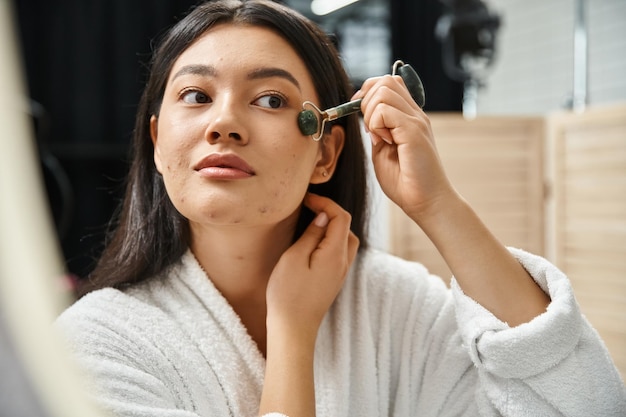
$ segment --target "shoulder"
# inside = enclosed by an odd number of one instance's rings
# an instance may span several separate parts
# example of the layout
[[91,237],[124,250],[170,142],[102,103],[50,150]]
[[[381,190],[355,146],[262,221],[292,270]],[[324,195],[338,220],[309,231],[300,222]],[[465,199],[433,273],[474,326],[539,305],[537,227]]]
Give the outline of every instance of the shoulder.
[[174,326],[173,319],[164,309],[160,300],[167,300],[172,290],[172,282],[166,278],[170,271],[161,276],[156,276],[123,290],[112,288],[104,288],[88,293],[76,301],[58,316],[55,325],[69,341],[72,347],[84,347],[88,345],[94,345],[97,340],[106,340],[107,344],[116,343],[121,346],[125,344],[125,340],[136,340],[138,335],[144,335],[146,341],[154,339],[153,335],[161,328]]
[[181,322],[182,308],[176,308],[171,311],[166,308],[167,304],[159,301],[167,298],[170,292],[164,291],[156,298],[153,289],[155,284],[143,284],[124,291],[112,288],[104,288],[87,294],[65,310],[56,320],[55,327],[65,344],[69,354],[104,384],[116,384],[113,380],[138,374],[157,375],[163,380],[177,381],[176,365],[194,353]]
[[145,317],[146,311],[154,310],[155,294],[166,294],[171,284],[167,278],[176,267],[172,267],[167,271],[136,284],[122,289],[108,287],[92,291],[76,301],[70,306],[58,317],[57,322],[61,324],[70,321],[88,320],[97,322],[99,317],[104,317],[110,322],[119,318],[127,322],[130,314]]
[[[172,298],[174,294],[195,286],[186,284],[182,281],[189,279],[195,279],[201,282],[202,280],[194,276],[200,273],[193,269],[193,255],[185,254],[181,259],[160,273],[145,280],[122,289],[110,288],[104,288],[88,293],[75,302],[62,313],[56,321],[61,327],[68,323],[77,323],[85,321],[89,321],[91,325],[97,325],[101,318],[106,318],[106,323],[114,323],[119,319],[125,323],[150,321],[156,315],[165,310],[163,304]],[[183,298],[181,294],[178,298]]]
[[113,288],[104,288],[88,293],[76,301],[60,314],[56,322],[62,324],[69,321],[73,321],[81,319],[93,320],[102,315],[106,315],[109,320],[119,316],[125,316],[129,308],[138,308],[143,304],[137,297],[130,295],[123,291]]
[[69,341],[71,345],[77,347],[89,345],[99,340],[132,339],[134,335],[142,333],[148,328],[150,322],[159,320],[157,309],[138,298],[114,288],[104,288],[92,292],[84,296],[62,312],[55,322],[55,327],[60,330],[65,338]]
[[119,290],[112,288],[104,288],[88,293],[76,301],[60,314],[56,321],[58,326],[63,327],[72,323],[87,320],[92,321],[103,315],[107,315],[112,319],[116,316],[121,315],[126,309],[124,306],[132,302],[131,298]]

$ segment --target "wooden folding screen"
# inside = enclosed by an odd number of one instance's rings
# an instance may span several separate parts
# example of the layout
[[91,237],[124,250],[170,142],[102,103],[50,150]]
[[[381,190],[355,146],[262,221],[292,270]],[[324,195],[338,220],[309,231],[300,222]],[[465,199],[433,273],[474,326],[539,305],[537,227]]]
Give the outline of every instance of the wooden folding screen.
[[549,118],[549,159],[552,163],[548,173],[553,185],[548,214],[548,251],[552,259],[570,278],[583,311],[603,338],[622,375],[626,380],[626,105],[616,107],[593,109],[581,114],[557,114]]
[[[503,244],[521,248],[540,254],[544,252],[543,194],[544,190],[543,156],[544,120],[538,117],[519,118],[515,117],[486,117],[468,121],[458,114],[431,114],[430,118],[441,158],[447,172],[456,187]],[[419,227],[415,225],[397,207],[391,206],[390,211],[390,251],[406,259],[419,260],[434,273],[449,281],[451,273],[438,252]]]

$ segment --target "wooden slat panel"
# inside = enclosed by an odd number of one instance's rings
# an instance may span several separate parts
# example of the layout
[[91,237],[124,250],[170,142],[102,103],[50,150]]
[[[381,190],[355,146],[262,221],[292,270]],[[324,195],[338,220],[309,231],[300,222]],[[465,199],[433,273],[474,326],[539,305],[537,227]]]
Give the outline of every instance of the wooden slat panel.
[[551,117],[549,123],[553,184],[554,196],[550,236],[552,240],[549,245],[557,264],[570,278],[583,312],[601,335],[622,375],[626,380],[626,105],[612,108],[594,109],[582,114],[558,114]]

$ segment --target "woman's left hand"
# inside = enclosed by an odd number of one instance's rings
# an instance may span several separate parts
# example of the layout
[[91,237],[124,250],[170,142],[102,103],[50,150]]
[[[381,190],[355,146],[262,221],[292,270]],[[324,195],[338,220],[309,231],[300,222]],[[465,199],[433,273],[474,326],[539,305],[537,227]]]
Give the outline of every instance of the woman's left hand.
[[526,322],[544,312],[550,300],[506,248],[497,240],[467,203],[456,191],[446,176],[437,152],[429,120],[425,114],[412,99],[400,76],[384,76],[367,80],[353,98],[363,98],[361,106],[366,127],[372,138],[372,158],[377,178],[385,194],[404,210],[422,229],[438,249],[466,295],[470,297],[493,313],[498,318],[512,326]]
[[457,196],[444,171],[436,149],[429,119],[411,97],[401,77],[388,75],[368,79],[352,99],[363,98],[361,108],[363,113],[365,126],[372,138],[372,159],[377,178],[385,194],[417,222],[443,197]]

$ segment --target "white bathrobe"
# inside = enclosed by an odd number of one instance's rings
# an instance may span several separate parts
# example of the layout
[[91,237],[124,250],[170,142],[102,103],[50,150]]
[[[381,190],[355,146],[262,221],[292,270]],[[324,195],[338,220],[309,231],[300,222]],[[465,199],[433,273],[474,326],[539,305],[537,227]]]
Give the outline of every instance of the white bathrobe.
[[[512,248],[513,253],[552,299],[547,311],[529,323],[510,328],[464,294],[453,279],[450,291],[438,277],[430,276],[423,266],[372,250],[362,251],[352,268],[344,286],[324,320],[318,334],[315,359],[315,375],[317,415],[321,417],[393,416],[400,417],[457,416],[574,416],[587,417],[626,416],[626,389],[601,340],[580,312],[567,278],[546,260]],[[66,333],[73,354],[91,375],[96,400],[116,416],[151,417],[256,417],[263,385],[265,360],[232,308],[207,277],[190,251],[179,262],[165,274],[123,291],[104,289],[88,294],[63,313],[56,323]]]

